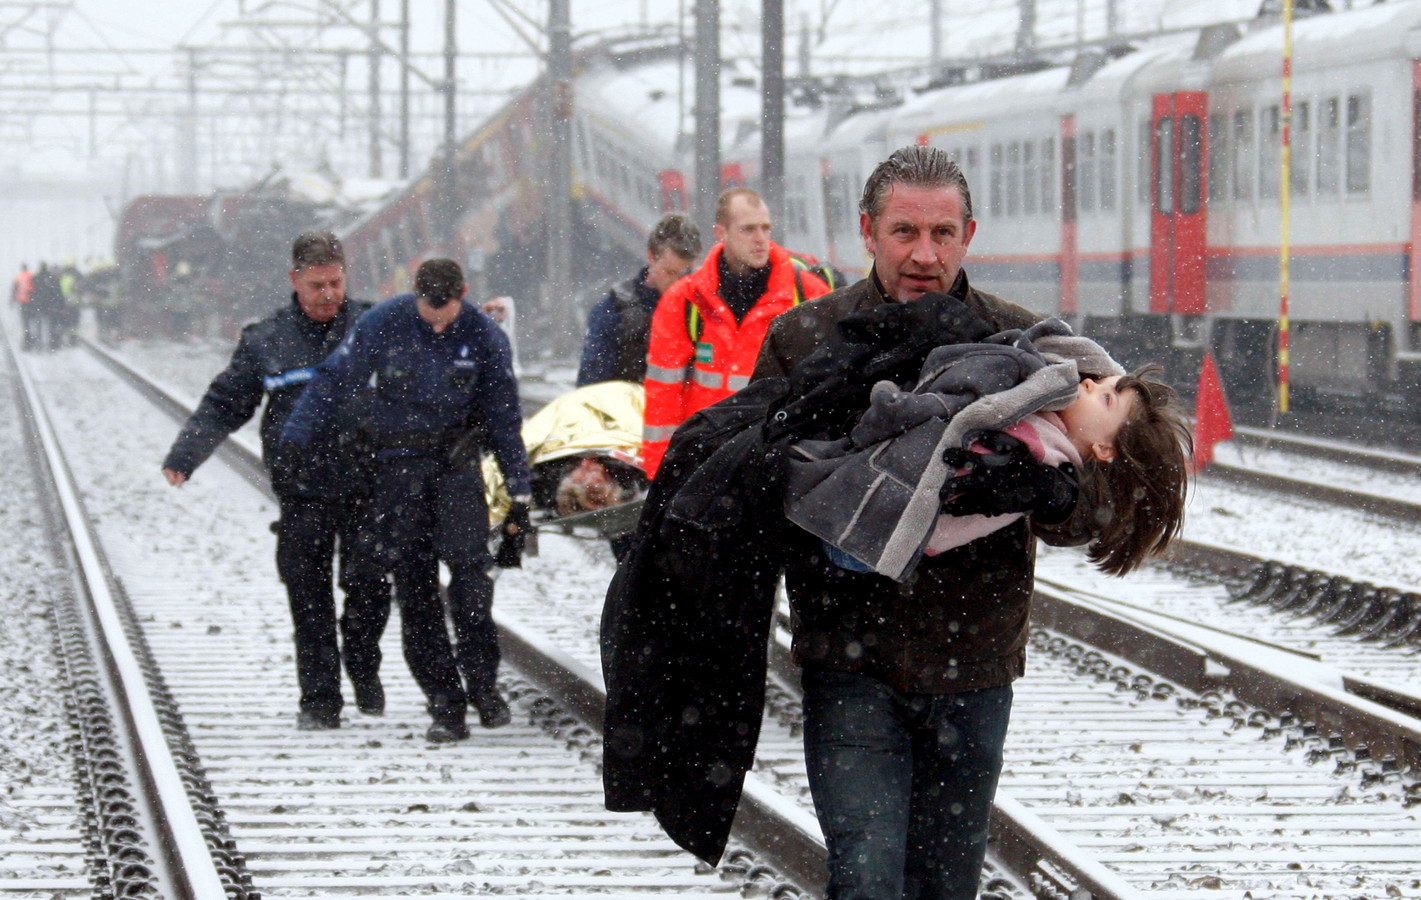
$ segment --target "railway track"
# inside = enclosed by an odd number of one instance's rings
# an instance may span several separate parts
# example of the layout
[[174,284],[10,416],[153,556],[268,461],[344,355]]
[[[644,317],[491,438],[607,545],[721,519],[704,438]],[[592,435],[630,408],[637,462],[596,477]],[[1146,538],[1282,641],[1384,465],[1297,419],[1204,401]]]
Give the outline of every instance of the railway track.
[[[1145,623],[1100,604],[1076,613],[1092,586],[1074,579],[1056,599],[1043,590],[1041,609],[1051,625],[1034,633],[1030,675],[1019,683],[986,889],[989,896],[1107,896],[1185,897],[1207,888],[1214,897],[1419,896],[1414,779],[1405,733],[1415,722],[1398,716],[1390,733],[1365,748],[1338,727],[1335,698],[1304,682],[1289,682],[1266,697],[1251,687],[1264,673],[1246,674],[1240,652],[1207,645],[1203,637],[1170,635],[1168,622]],[[530,673],[528,679],[557,684],[567,707],[596,702],[596,624],[610,561],[600,545],[545,536],[544,559],[524,571],[507,572],[499,584],[499,616],[568,663],[556,674]],[[797,731],[797,692],[792,674],[776,673],[750,800],[777,809],[785,821],[804,820],[810,810]],[[1310,718],[1269,707],[1280,695],[1318,694]],[[1123,582],[1145,602],[1180,586],[1180,580],[1160,572],[1161,585]],[[581,725],[564,725],[584,756],[596,757],[596,735]],[[1351,706],[1377,718],[1378,710],[1357,699]],[[267,638],[285,652],[285,634]]]
[[[271,502],[221,465],[211,464],[179,494],[158,479],[156,459],[172,425],[84,354],[70,350],[59,357],[30,360],[55,440],[82,489],[82,531],[92,532],[120,611],[154,661],[141,675],[153,694],[165,689],[175,701],[168,743],[186,750],[188,792],[229,830],[202,850],[210,857],[225,852],[223,884],[183,888],[160,875],[98,896],[297,896],[521,894],[617,896],[759,894],[793,899],[802,893],[752,848],[741,846],[718,872],[698,864],[668,841],[649,817],[608,814],[602,807],[596,735],[509,665],[503,681],[515,711],[515,725],[445,748],[425,745],[423,700],[399,663],[397,626],[386,634],[388,714],[381,718],[349,715],[338,731],[313,734],[294,731],[295,691],[285,599],[271,567]],[[133,804],[139,859],[125,862],[112,844],[90,842],[81,855],[86,870],[157,869],[173,838],[145,839],[183,815],[145,801]],[[58,866],[40,842],[25,843],[37,868]],[[112,695],[92,704],[108,712],[124,709]],[[72,788],[49,788],[50,799],[74,794]],[[150,746],[142,756],[167,757]]]

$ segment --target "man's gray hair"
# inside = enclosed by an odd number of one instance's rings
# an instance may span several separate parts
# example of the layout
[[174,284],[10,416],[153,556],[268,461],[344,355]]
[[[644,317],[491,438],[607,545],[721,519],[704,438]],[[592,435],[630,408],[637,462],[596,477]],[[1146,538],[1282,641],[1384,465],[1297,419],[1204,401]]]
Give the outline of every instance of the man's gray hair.
[[971,195],[965,176],[956,162],[944,151],[936,147],[914,145],[901,148],[877,166],[866,182],[860,202],[860,211],[867,214],[871,221],[876,221],[886,204],[888,195],[895,183],[924,187],[954,187],[958,189],[963,201],[964,223],[973,219]]

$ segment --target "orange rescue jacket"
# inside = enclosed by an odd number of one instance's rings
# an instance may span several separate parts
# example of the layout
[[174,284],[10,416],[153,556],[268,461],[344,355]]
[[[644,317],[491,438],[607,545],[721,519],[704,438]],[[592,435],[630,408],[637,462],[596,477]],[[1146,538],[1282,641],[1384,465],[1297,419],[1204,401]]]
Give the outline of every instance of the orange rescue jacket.
[[29,303],[33,296],[34,285],[32,273],[22,270],[15,279],[13,298],[17,304],[24,305]]
[[699,269],[679,280],[663,294],[653,315],[645,387],[645,414],[643,460],[648,477],[654,477],[676,428],[694,413],[727,397],[747,385],[771,320],[802,300],[812,299],[830,292],[822,280],[805,270],[798,273],[804,296],[797,298],[795,268],[788,251],[771,243],[770,260],[771,272],[765,292],[740,323],[719,295],[719,265],[723,244],[716,244]]

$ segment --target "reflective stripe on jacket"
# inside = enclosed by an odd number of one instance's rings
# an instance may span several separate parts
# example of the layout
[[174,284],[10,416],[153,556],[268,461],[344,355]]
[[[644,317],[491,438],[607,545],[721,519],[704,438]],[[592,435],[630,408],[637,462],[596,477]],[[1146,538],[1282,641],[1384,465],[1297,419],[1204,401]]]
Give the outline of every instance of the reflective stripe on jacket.
[[[686,418],[742,389],[748,383],[771,319],[795,305],[795,270],[787,251],[772,243],[770,255],[771,272],[765,293],[739,324],[719,295],[719,262],[724,245],[716,244],[698,270],[680,280],[664,293],[653,315],[645,387],[646,406],[643,460],[649,477],[654,477],[673,432]],[[799,275],[806,301],[829,292],[820,279],[806,272]],[[693,304],[701,324],[698,339],[693,342],[688,331],[688,304]]]

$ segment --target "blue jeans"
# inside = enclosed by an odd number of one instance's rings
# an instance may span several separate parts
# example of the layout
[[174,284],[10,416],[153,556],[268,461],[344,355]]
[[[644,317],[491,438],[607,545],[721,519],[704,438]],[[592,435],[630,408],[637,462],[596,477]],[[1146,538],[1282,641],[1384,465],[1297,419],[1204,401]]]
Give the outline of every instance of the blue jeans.
[[990,814],[999,775],[1013,692],[1010,685],[954,694],[903,694],[870,677],[835,672],[804,670],[804,740],[809,783],[828,850],[829,881],[825,900],[975,900],[987,844]]

